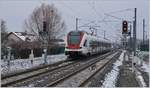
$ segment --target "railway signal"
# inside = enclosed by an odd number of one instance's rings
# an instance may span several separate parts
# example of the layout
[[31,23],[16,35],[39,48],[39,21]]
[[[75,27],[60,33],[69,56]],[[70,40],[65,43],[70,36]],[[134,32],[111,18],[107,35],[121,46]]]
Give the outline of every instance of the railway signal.
[[123,21],[122,24],[122,34],[127,34],[128,32],[128,22],[127,21]]
[[46,25],[47,27],[46,21],[43,21],[43,32],[46,32]]
[[45,21],[43,21],[43,30],[41,31],[39,31],[39,35],[40,35],[43,41],[43,45],[44,57],[43,55],[44,59],[44,64],[47,64],[47,47],[48,43],[47,38],[48,40],[47,36],[48,38],[48,33],[47,29],[48,31],[47,26],[47,22]]

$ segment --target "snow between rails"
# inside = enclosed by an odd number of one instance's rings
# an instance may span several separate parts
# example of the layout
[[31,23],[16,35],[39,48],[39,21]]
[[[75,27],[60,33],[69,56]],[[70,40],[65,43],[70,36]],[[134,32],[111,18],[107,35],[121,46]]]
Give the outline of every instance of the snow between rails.
[[124,55],[124,53],[127,51],[124,50],[121,54],[119,58],[113,65],[113,70],[112,68],[111,72],[109,72],[106,76],[102,85],[102,87],[111,88],[111,87],[115,87],[115,82],[116,84],[117,77],[119,73],[119,69],[120,71],[119,66],[121,66],[123,61]]

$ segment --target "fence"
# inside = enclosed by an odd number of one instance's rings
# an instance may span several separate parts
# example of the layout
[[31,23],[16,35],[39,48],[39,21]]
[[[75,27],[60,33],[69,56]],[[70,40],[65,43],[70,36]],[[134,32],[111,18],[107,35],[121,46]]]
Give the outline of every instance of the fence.
[[[11,55],[13,55],[15,59],[16,59],[20,58],[25,59],[29,58],[29,54],[31,53],[31,49],[12,49],[11,51]],[[59,46],[55,47],[48,48],[47,53],[49,55],[55,54],[59,54],[64,53],[64,51],[65,47]],[[43,49],[41,48],[35,48],[37,49],[33,49],[34,57],[41,57],[43,52]],[[1,56],[2,58],[3,59],[4,59],[3,56],[5,55]],[[7,55],[6,53],[5,57]]]

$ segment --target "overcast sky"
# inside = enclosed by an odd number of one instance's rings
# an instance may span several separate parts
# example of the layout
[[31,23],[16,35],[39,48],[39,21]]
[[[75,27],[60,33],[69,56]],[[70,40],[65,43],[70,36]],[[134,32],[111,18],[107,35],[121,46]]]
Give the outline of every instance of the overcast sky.
[[[51,4],[49,5],[54,4],[54,5],[58,10],[62,17],[62,18],[66,23],[68,31],[73,30],[75,30],[75,19],[77,18],[81,19],[79,21],[79,26],[81,26],[84,24],[89,23],[89,21],[95,21],[95,24],[101,27],[97,27],[99,36],[103,36],[103,30],[107,31],[106,32],[106,37],[110,39],[116,39],[117,35],[121,33],[121,24],[122,20],[120,19],[124,19],[129,21],[133,21],[134,13],[134,8],[137,8],[137,37],[142,39],[142,29],[142,22],[143,18],[145,18],[146,26],[146,30],[148,35],[149,25],[149,0],[31,0],[0,0],[0,19],[6,20],[8,31],[18,32],[16,31],[24,31],[23,26],[24,20],[27,19],[32,12],[34,8],[39,7],[42,3]],[[106,19],[104,20],[115,21],[113,22],[103,22],[104,18]],[[83,28],[83,27],[79,29],[82,30],[87,30],[88,32],[87,28]],[[108,14],[113,16],[115,17],[108,16],[104,14]],[[91,23],[90,25],[94,25],[94,22],[93,24]],[[117,18],[117,19],[115,18],[116,16]]]

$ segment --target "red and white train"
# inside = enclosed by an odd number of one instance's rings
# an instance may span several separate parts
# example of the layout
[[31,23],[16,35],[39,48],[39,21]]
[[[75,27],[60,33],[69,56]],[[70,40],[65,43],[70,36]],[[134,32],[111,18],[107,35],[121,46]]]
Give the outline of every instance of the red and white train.
[[70,56],[72,57],[80,55],[91,56],[89,55],[96,54],[106,52],[111,50],[111,42],[108,40],[102,38],[98,38],[95,36],[89,34],[83,31],[72,31],[70,32],[69,32],[65,40],[66,45],[65,46],[65,54]]

